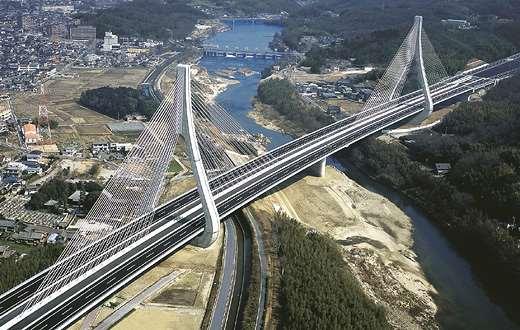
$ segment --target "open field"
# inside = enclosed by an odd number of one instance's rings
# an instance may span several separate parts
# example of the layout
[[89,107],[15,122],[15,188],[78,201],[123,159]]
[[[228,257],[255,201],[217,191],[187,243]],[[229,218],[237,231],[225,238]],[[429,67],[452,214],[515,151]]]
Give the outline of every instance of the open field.
[[[120,141],[134,140],[135,136],[113,135],[104,124],[117,121],[109,117],[83,107],[76,103],[83,91],[106,86],[117,86],[136,87],[144,78],[148,72],[148,68],[111,68],[109,69],[74,69],[75,78],[57,78],[46,82],[45,86],[48,96],[48,106],[49,118],[58,122],[59,127],[52,132],[55,142],[59,144],[65,144],[75,141],[85,146],[97,140]],[[13,95],[13,104],[14,110],[18,117],[36,118],[38,114],[38,107],[40,100],[38,93],[27,92]]]

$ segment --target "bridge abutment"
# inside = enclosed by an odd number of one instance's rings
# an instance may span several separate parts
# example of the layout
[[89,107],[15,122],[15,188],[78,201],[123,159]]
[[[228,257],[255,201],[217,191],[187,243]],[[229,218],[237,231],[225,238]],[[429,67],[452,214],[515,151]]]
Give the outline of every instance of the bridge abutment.
[[322,177],[325,176],[326,166],[326,158],[324,158],[322,159],[308,167],[308,171],[312,174],[311,175],[318,177]]

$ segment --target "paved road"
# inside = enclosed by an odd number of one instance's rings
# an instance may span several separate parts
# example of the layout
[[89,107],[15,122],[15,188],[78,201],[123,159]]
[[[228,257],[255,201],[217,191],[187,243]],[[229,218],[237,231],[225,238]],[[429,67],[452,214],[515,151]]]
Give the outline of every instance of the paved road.
[[260,281],[259,298],[255,329],[259,330],[263,328],[263,317],[265,309],[266,292],[267,278],[267,259],[261,232],[260,228],[257,222],[252,214],[248,208],[245,208],[243,211],[246,217],[251,224],[252,229],[257,245],[258,252],[260,261]]
[[234,285],[236,278],[237,248],[238,250],[236,228],[231,218],[229,218],[224,222],[225,228],[225,233],[226,237],[224,245],[224,252],[221,273],[220,283],[214,305],[209,328],[212,330],[217,330],[224,329],[229,315],[229,306],[233,293]]

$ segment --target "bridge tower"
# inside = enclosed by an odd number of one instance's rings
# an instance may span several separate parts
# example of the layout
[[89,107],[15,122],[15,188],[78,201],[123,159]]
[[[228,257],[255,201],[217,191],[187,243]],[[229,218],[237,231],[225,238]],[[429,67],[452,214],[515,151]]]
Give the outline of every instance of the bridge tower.
[[425,63],[423,53],[423,42],[422,44],[423,36],[423,16],[415,16],[415,23],[417,31],[416,44],[416,49],[415,53],[416,57],[416,61],[418,68],[419,79],[423,92],[424,96],[425,106],[422,116],[428,117],[433,111],[434,106],[427,75],[426,72]]
[[423,16],[415,16],[414,23],[398,50],[384,74],[381,78],[365,104],[362,111],[356,115],[358,119],[366,117],[376,113],[383,109],[391,102],[395,101],[400,97],[412,71],[412,67],[417,69],[412,73],[417,75],[419,91],[424,97],[424,108],[413,121],[421,121],[432,113],[434,105],[431,89],[430,87],[449,77],[431,42],[423,28]]
[[191,243],[201,247],[208,247],[218,238],[220,225],[220,221],[219,216],[202,160],[196,135],[192,107],[191,79],[190,70],[190,65],[179,64],[177,67],[177,79],[182,79],[184,91],[182,101],[182,107],[183,127],[182,131],[191,160],[192,170],[197,183],[197,187],[205,217],[205,223],[204,232]]

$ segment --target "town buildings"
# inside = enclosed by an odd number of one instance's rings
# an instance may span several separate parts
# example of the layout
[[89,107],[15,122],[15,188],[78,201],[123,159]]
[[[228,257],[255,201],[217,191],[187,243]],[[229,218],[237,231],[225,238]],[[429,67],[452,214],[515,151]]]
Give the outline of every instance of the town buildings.
[[118,36],[114,34],[111,32],[105,32],[104,43],[103,41],[102,50],[104,52],[110,52],[118,50],[120,50],[120,45],[118,40]]
[[73,40],[82,41],[86,41],[95,42],[96,38],[96,27],[92,26],[84,25],[80,25],[76,26],[72,26],[70,29],[70,38]]

